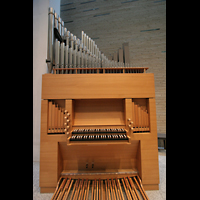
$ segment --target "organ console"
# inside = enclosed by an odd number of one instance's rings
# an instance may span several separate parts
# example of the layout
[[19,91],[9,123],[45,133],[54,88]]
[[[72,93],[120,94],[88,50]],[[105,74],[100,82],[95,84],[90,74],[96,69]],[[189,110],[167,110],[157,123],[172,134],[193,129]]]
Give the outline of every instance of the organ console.
[[62,21],[53,10],[53,8],[49,8],[47,65],[49,73],[42,75],[41,127],[40,152],[40,190],[42,193],[49,192],[54,192],[52,199],[148,199],[144,189],[149,190],[154,190],[159,189],[159,178],[157,132],[156,117],[155,96],[154,75],[151,73],[145,73],[148,68],[140,67],[131,67],[130,64],[108,60],[106,56],[101,52],[93,40],[82,31],[80,39],[65,28]]

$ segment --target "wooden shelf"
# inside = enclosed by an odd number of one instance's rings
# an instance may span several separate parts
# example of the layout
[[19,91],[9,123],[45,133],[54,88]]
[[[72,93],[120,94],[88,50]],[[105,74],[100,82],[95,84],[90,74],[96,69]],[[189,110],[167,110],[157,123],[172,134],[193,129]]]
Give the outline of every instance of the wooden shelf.
[[[61,71],[63,70],[65,74],[66,69],[67,70],[72,70],[76,74],[79,72],[76,70],[80,70],[81,73],[82,71],[83,70],[88,72],[86,73],[90,72],[88,73],[94,74],[94,70],[96,74],[97,73],[145,73],[147,69],[150,69],[147,67],[109,67],[105,68],[53,68],[53,73],[56,74],[56,71]],[[107,70],[112,70],[112,72],[111,72]]]
[[64,170],[61,172],[61,176],[63,177],[74,178],[86,178],[90,180],[95,178],[96,179],[101,179],[114,178],[112,177],[119,178],[123,178],[125,176],[134,176],[138,175],[138,171],[135,167],[134,169],[115,169],[97,170]]
[[84,145],[82,144],[89,145],[99,145],[97,144],[102,145],[107,145],[116,144],[114,145],[119,144],[130,144],[129,140],[123,141],[125,140],[109,140],[105,141],[69,141],[69,144],[67,145]]

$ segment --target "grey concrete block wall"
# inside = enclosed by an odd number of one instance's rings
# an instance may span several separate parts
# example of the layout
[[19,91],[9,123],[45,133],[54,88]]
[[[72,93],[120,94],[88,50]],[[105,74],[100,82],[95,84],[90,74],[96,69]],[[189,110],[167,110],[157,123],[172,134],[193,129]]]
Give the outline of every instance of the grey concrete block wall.
[[81,32],[82,30],[88,35],[95,40],[95,42],[102,52],[107,56],[113,56],[125,42],[129,42],[130,62],[135,66],[149,67],[146,73],[154,73],[155,79],[156,102],[157,122],[157,129],[158,133],[166,133],[166,0],[135,0],[131,1],[121,0],[92,0],[94,1],[79,0],[71,1],[61,0],[60,15],[65,22],[65,27],[79,38],[81,38]]

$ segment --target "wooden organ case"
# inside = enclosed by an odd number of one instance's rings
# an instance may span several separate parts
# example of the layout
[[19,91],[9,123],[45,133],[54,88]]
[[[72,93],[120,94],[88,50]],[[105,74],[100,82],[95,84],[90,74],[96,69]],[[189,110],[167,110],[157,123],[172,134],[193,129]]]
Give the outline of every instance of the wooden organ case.
[[[57,74],[42,74],[41,126],[40,153],[40,193],[54,192],[52,199],[148,199],[144,190],[159,190],[159,176],[158,153],[157,135],[156,112],[155,96],[154,75],[151,73],[144,73],[147,68],[131,68],[118,67],[110,71],[109,64],[105,68],[103,64],[99,67],[93,68],[97,73],[87,73],[88,68],[71,68],[74,72],[65,74],[60,72],[67,69],[54,67],[52,71],[61,71]],[[78,70],[86,70],[83,74]]]

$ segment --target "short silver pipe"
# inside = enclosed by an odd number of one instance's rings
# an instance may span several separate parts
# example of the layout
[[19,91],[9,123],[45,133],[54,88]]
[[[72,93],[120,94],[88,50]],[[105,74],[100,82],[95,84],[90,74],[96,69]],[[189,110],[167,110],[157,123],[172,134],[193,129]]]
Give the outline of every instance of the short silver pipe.
[[[77,68],[81,68],[80,67],[80,63],[81,55],[81,51],[78,51],[77,54]],[[80,69],[78,69],[77,72],[79,75],[80,73]]]

